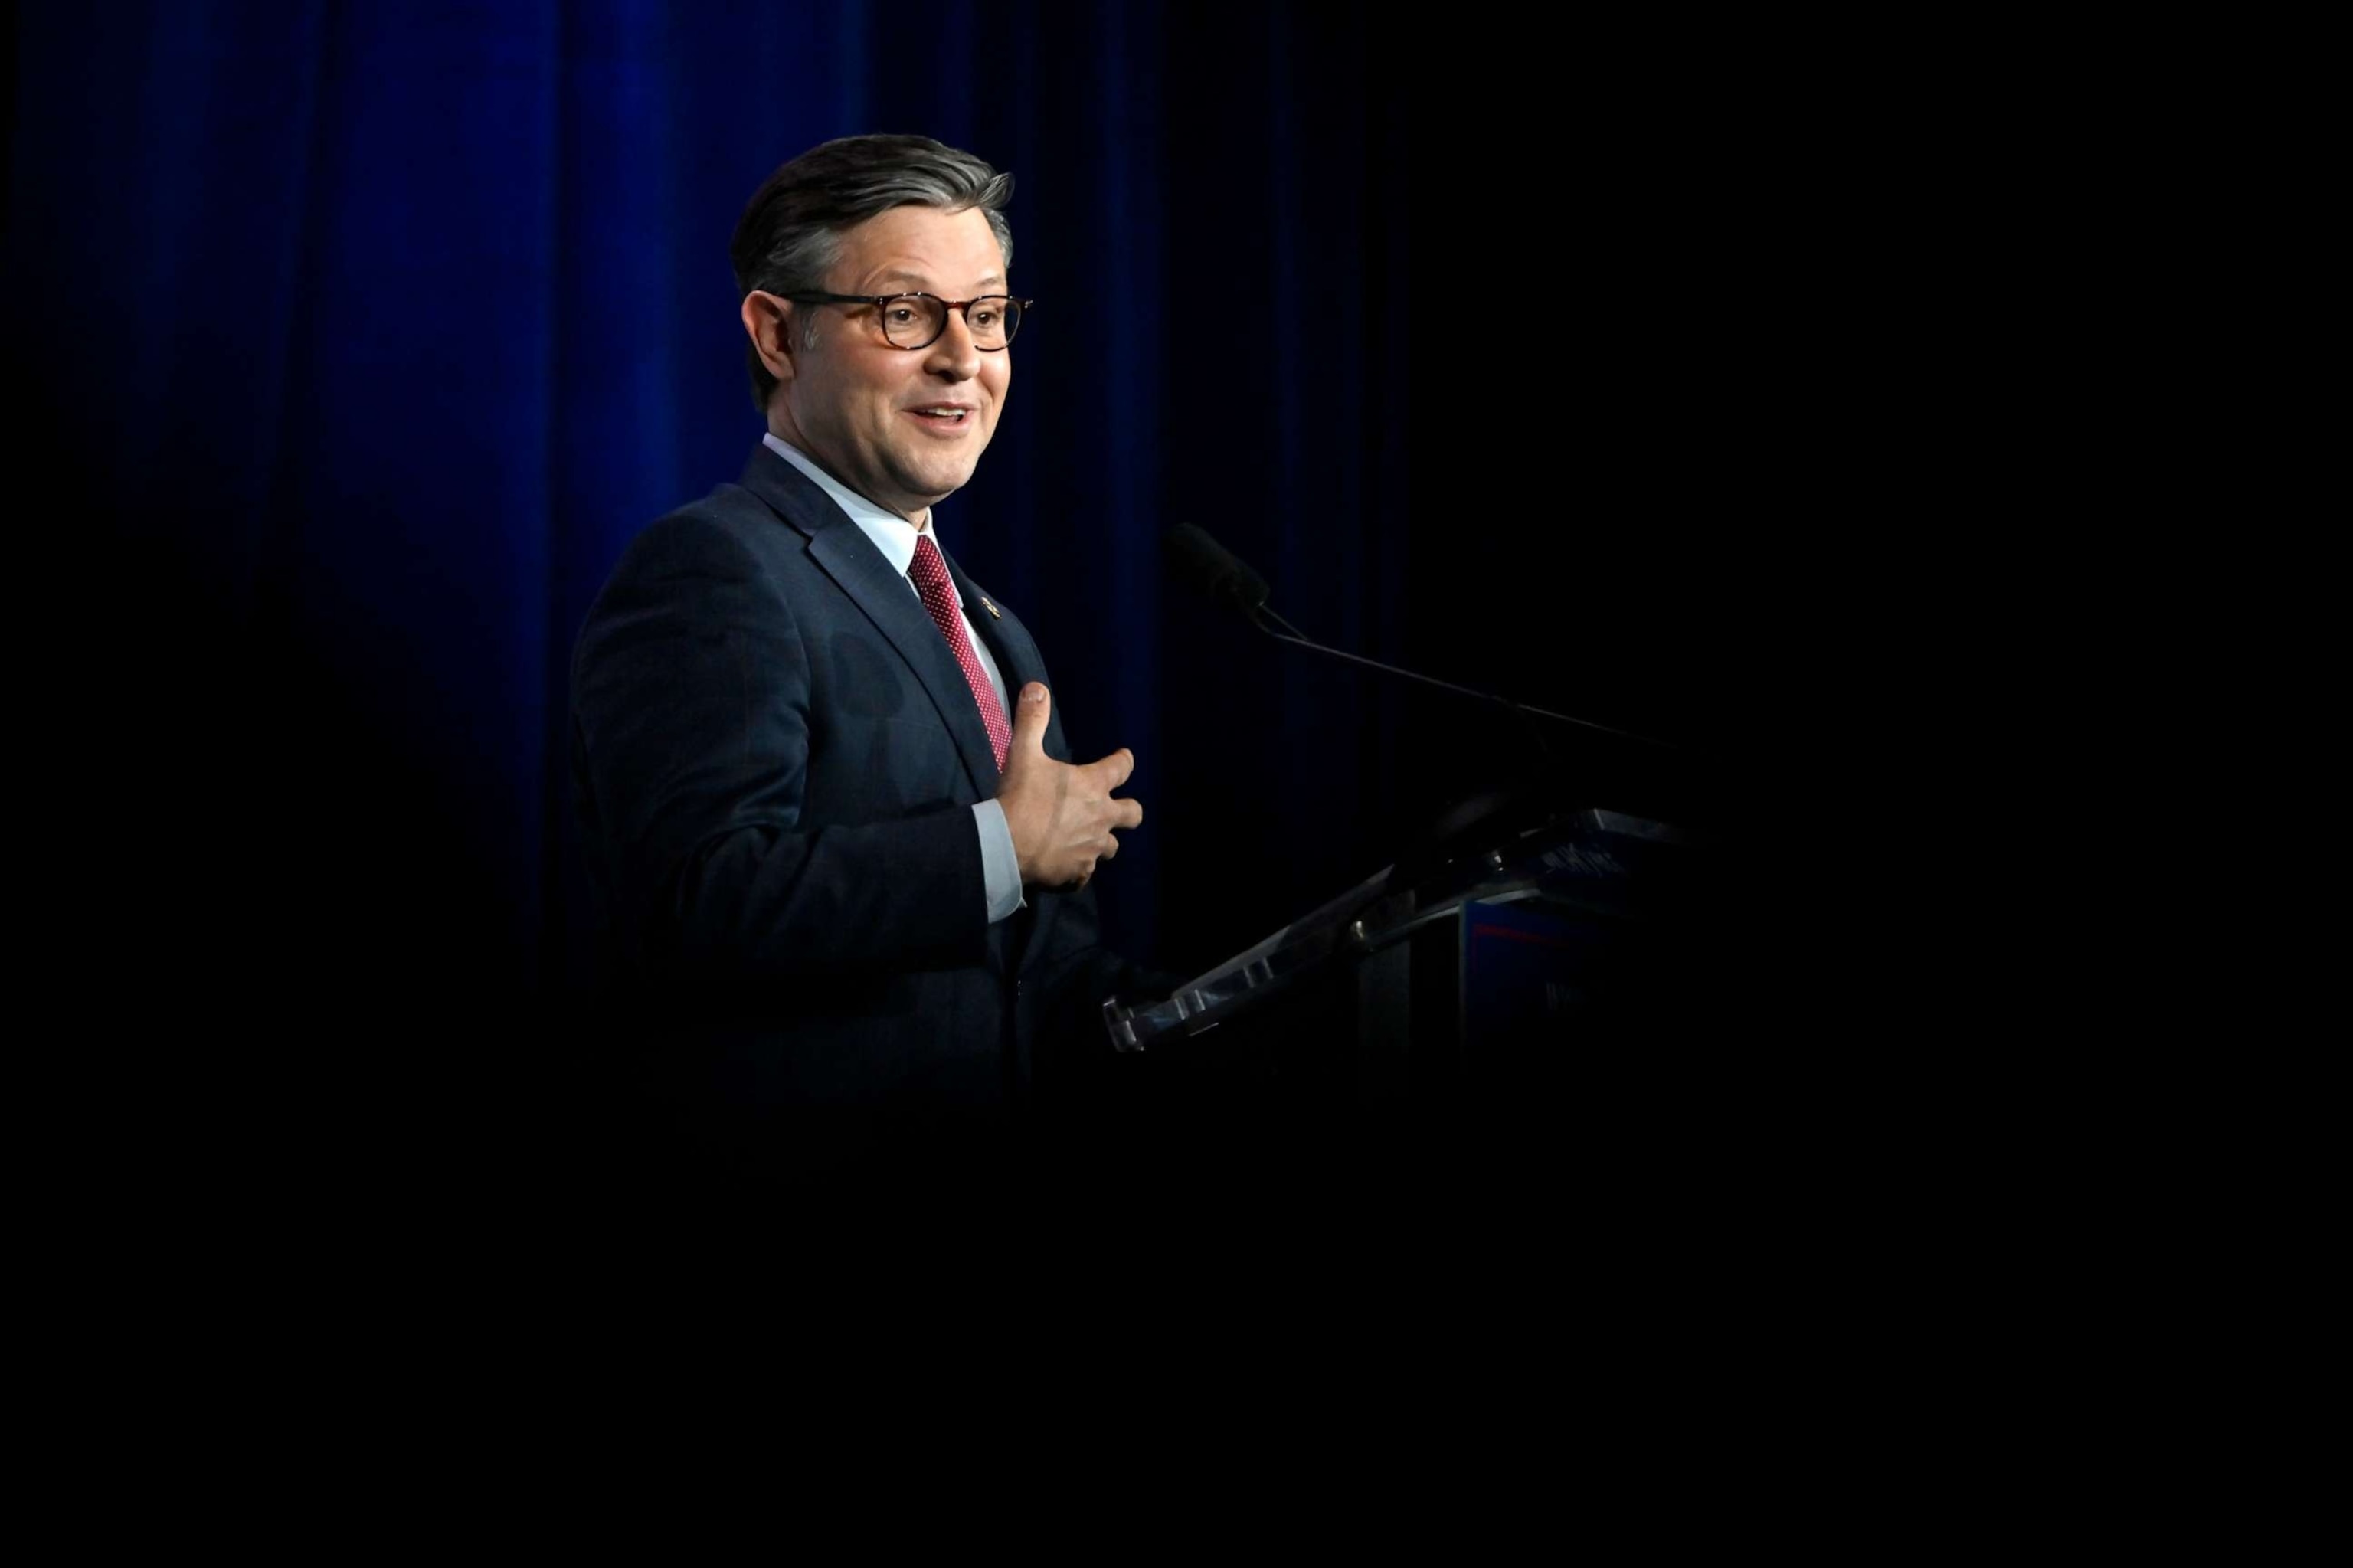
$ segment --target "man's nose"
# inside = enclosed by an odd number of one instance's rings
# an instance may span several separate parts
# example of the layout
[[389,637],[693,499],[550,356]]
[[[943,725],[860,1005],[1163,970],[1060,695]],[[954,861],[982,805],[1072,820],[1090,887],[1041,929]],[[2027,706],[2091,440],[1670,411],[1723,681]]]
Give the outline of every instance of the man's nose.
[[980,350],[976,346],[965,311],[950,309],[945,329],[929,348],[925,368],[948,378],[956,380],[968,379],[976,376],[980,367]]

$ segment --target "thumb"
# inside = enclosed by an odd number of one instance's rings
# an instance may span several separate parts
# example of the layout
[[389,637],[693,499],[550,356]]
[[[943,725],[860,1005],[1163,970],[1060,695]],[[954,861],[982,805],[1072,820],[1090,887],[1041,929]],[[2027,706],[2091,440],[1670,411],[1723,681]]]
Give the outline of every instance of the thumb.
[[1050,697],[1047,686],[1032,681],[1023,686],[1018,695],[1012,724],[1012,748],[1042,754],[1042,742],[1050,711]]

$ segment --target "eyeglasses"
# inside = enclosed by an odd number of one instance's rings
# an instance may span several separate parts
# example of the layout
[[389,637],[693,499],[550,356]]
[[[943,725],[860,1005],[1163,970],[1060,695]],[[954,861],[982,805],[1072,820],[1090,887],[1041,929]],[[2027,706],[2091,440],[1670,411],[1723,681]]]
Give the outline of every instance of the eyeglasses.
[[798,303],[868,304],[877,310],[886,339],[895,347],[913,351],[928,347],[945,332],[950,310],[962,310],[976,347],[987,352],[1006,348],[1017,333],[1025,310],[1036,302],[1002,295],[985,296],[962,302],[950,302],[922,292],[868,297],[820,292],[796,292],[781,296]]

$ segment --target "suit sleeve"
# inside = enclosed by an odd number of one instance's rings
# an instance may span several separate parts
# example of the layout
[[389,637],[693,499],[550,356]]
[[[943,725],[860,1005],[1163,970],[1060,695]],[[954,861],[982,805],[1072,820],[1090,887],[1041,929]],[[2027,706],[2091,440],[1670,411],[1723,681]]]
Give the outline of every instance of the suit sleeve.
[[807,653],[783,588],[725,528],[685,514],[656,524],[634,543],[585,623],[573,667],[575,768],[620,928],[638,959],[654,968],[779,977],[852,967],[944,967],[976,962],[987,949],[983,859],[970,805],[957,804],[900,820],[813,828],[803,820],[813,724]]

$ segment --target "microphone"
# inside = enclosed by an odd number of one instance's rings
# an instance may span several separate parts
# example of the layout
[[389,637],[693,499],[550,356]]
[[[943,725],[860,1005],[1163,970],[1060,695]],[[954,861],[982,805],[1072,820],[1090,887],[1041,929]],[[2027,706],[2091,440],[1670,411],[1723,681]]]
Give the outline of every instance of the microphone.
[[1174,574],[1207,597],[1233,608],[1258,624],[1257,614],[1271,593],[1268,583],[1203,530],[1187,523],[1170,527],[1163,541],[1167,560]]
[[1174,575],[1210,599],[1237,611],[1274,640],[1526,715],[1577,726],[1672,752],[1684,749],[1676,744],[1526,705],[1315,643],[1264,605],[1271,592],[1268,582],[1203,530],[1189,523],[1172,525],[1164,537],[1165,555]]

